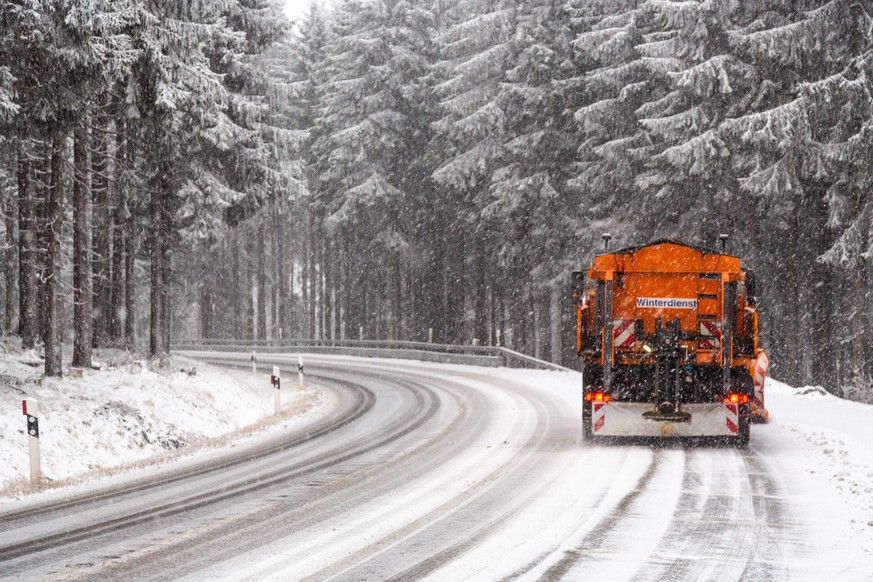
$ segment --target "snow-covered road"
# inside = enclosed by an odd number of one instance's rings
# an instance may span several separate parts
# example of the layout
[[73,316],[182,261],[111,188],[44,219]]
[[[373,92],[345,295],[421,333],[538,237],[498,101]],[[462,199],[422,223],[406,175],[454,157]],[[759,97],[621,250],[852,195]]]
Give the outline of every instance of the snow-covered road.
[[[789,388],[774,383],[768,404],[775,418],[770,425],[753,427],[751,448],[707,447],[590,446],[580,442],[578,376],[570,373],[494,369],[321,356],[307,359],[308,380],[329,395],[324,415],[269,446],[240,452],[213,471],[203,469],[123,491],[40,511],[0,514],[0,577],[35,579],[410,580],[770,580],[873,579],[873,497],[869,489],[873,458],[862,450],[864,426],[873,426],[870,408],[820,395],[799,397]],[[830,427],[816,424],[815,409],[845,413]],[[290,376],[297,359],[276,360]]]

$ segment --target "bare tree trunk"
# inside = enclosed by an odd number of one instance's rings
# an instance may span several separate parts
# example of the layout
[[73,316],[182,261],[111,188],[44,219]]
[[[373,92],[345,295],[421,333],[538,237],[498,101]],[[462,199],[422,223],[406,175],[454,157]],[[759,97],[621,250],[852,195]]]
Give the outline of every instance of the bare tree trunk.
[[136,283],[135,278],[135,229],[136,225],[135,218],[130,210],[129,202],[132,195],[132,184],[125,178],[125,174],[133,171],[133,165],[135,157],[135,142],[131,133],[130,125],[124,122],[123,118],[119,116],[118,132],[123,135],[123,144],[119,144],[119,154],[120,158],[118,164],[120,169],[119,180],[119,202],[121,206],[121,224],[116,226],[122,229],[123,260],[124,328],[124,344],[127,350],[132,350],[136,349],[135,302]]
[[112,245],[110,261],[110,276],[109,334],[113,342],[117,344],[123,338],[124,330],[125,295],[124,289],[125,259],[125,241],[124,222],[125,206],[122,200],[124,194],[116,188],[114,192],[115,202],[111,218],[112,228]]
[[281,236],[279,229],[279,217],[277,212],[272,217],[272,227],[270,231],[270,291],[271,301],[270,320],[271,321],[269,338],[274,339],[281,339],[280,304],[281,300],[279,290],[281,284],[281,280],[278,251],[278,240]]
[[867,337],[866,312],[866,302],[864,296],[863,262],[858,259],[853,262],[851,269],[850,293],[851,299],[850,325],[851,333],[851,370],[853,387],[857,390],[862,390],[867,379],[865,354]]
[[110,301],[110,281],[111,223],[107,174],[108,170],[108,147],[106,135],[106,116],[99,114],[94,117],[95,130],[92,136],[93,149],[92,162],[92,197],[93,229],[92,233],[93,253],[92,257],[94,298],[93,305],[93,347],[105,347],[109,345],[111,308]]
[[243,332],[243,309],[241,289],[241,268],[239,254],[239,245],[231,243],[232,248],[231,252],[232,256],[232,281],[231,302],[233,306],[233,315],[232,319],[234,328],[232,332],[234,339],[241,339],[244,337]]
[[312,221],[308,218],[306,232],[304,239],[304,253],[301,278],[302,298],[303,301],[302,310],[304,314],[304,320],[303,335],[308,338],[314,337],[314,319],[311,314],[314,310],[312,303],[311,262],[311,251],[313,235],[312,230]]
[[48,235],[46,293],[46,311],[44,337],[45,347],[45,368],[44,372],[46,376],[62,376],[62,328],[60,302],[61,304],[61,238],[63,234],[64,206],[64,192],[63,173],[65,153],[65,136],[56,136],[52,145],[51,172],[51,182],[47,204],[47,231]]
[[255,250],[257,265],[256,281],[257,285],[257,322],[255,339],[266,339],[266,280],[266,264],[265,266],[266,243],[264,235],[264,228],[260,228],[256,240],[256,248]]
[[125,299],[125,345],[128,350],[133,350],[136,346],[135,315],[135,294],[136,290],[135,275],[135,219],[125,203],[124,237],[125,257],[125,283],[124,287]]
[[72,365],[79,367],[90,367],[92,359],[92,303],[93,299],[91,253],[91,203],[89,158],[88,153],[90,137],[86,120],[76,129],[74,137],[74,179],[73,183],[74,227],[74,306],[73,313],[74,345]]
[[200,324],[200,337],[205,339],[214,338],[213,323],[213,303],[211,285],[211,281],[205,281],[201,284],[200,291],[199,308]]
[[487,336],[486,325],[486,280],[487,282],[486,264],[484,253],[485,242],[480,234],[476,236],[474,255],[474,284],[473,288],[474,300],[474,325],[473,332],[475,337],[481,342],[486,343]]
[[257,284],[257,265],[253,263],[257,249],[257,241],[249,241],[246,246],[247,250],[246,273],[247,273],[246,280],[245,296],[248,303],[247,337],[247,339],[257,339],[257,294],[256,290]]
[[276,222],[277,254],[274,258],[277,266],[278,288],[278,304],[277,319],[280,331],[280,338],[285,338],[292,337],[292,333],[290,325],[289,311],[290,307],[289,300],[288,271],[286,271],[287,263],[287,236],[283,228],[283,222],[281,217],[277,215]]
[[550,302],[550,329],[551,333],[550,350],[550,361],[557,364],[561,364],[562,356],[562,340],[561,309],[560,292],[554,288],[550,290],[549,300]]
[[[162,214],[163,222],[162,251],[163,257],[161,263],[161,267],[163,271],[161,278],[162,327],[161,338],[163,342],[162,349],[163,353],[168,354],[170,350],[170,344],[172,336],[172,258],[170,244],[171,213],[165,204]],[[169,200],[172,194],[166,189],[163,194],[164,200]]]
[[26,350],[35,347],[37,336],[37,300],[36,279],[38,255],[37,247],[35,185],[32,180],[32,164],[27,158],[28,154],[22,145],[19,155],[18,177],[19,203],[19,247],[20,251],[19,264],[19,333],[22,339],[22,345]]
[[161,334],[163,329],[163,283],[162,279],[164,272],[162,262],[164,258],[163,247],[163,221],[161,217],[163,186],[159,169],[158,173],[153,177],[150,190],[150,216],[151,220],[150,237],[150,257],[151,261],[150,270],[150,337],[149,350],[152,357],[160,355],[164,344]]
[[327,323],[327,315],[329,303],[326,267],[327,257],[327,240],[326,233],[321,231],[318,248],[319,252],[319,275],[318,279],[319,283],[319,331],[318,338],[323,339],[328,338]]
[[18,210],[17,194],[11,194],[5,205],[5,225],[6,229],[5,240],[6,245],[4,271],[5,287],[5,299],[4,330],[11,334],[14,330],[16,306],[16,280],[19,264],[16,226]]
[[333,340],[336,339],[337,314],[336,305],[336,291],[334,279],[335,275],[334,252],[333,246],[331,238],[325,235],[323,239],[324,251],[322,263],[324,272],[324,280],[325,284],[323,293],[326,324],[324,338]]
[[392,308],[391,335],[390,339],[395,340],[400,340],[400,324],[402,316],[402,288],[401,290],[402,280],[400,258],[399,253],[394,253],[391,258],[392,282]]

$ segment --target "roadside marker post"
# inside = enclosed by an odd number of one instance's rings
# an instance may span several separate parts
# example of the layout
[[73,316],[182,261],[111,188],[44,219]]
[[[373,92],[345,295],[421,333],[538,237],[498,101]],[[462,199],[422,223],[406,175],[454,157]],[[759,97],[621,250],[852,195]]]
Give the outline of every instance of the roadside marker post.
[[254,376],[257,376],[257,364],[256,355],[254,351],[253,351],[251,355],[252,368],[252,372]]
[[280,411],[281,407],[280,384],[280,368],[277,366],[273,366],[273,373],[271,377],[271,385],[275,388],[274,395],[274,414],[278,415]]
[[299,390],[304,390],[304,372],[303,361],[302,356],[298,356],[298,376]]
[[27,429],[29,445],[30,465],[30,474],[31,482],[35,483],[41,480],[38,416],[39,418],[39,405],[37,400],[28,398],[22,401],[22,408],[23,414],[27,416]]

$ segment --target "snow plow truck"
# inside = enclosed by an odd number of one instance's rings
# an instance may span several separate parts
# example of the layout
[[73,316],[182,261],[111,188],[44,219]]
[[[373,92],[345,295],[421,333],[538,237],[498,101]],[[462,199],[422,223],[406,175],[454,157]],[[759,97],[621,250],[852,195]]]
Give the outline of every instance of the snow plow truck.
[[[576,349],[583,362],[583,434],[586,441],[605,437],[723,437],[742,447],[749,443],[751,422],[767,422],[768,412],[764,406],[764,383],[768,366],[767,355],[758,345],[758,314],[756,306],[754,272],[742,270],[737,257],[666,238],[646,245],[608,252],[609,235],[604,235],[607,252],[596,256],[587,271],[573,271],[571,294],[577,317]],[[722,248],[727,237],[722,235]]]

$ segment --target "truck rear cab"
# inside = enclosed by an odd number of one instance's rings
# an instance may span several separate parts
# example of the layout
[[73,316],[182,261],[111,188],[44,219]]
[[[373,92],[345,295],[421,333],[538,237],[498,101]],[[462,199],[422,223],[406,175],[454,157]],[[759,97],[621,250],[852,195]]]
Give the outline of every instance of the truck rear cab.
[[600,436],[705,437],[729,437],[744,445],[749,439],[751,419],[767,420],[763,402],[763,382],[767,367],[766,356],[757,346],[757,315],[752,274],[741,271],[739,258],[670,240],[663,240],[643,246],[598,255],[586,273],[574,272],[572,293],[577,309],[577,351],[583,359],[583,429],[586,437]]

